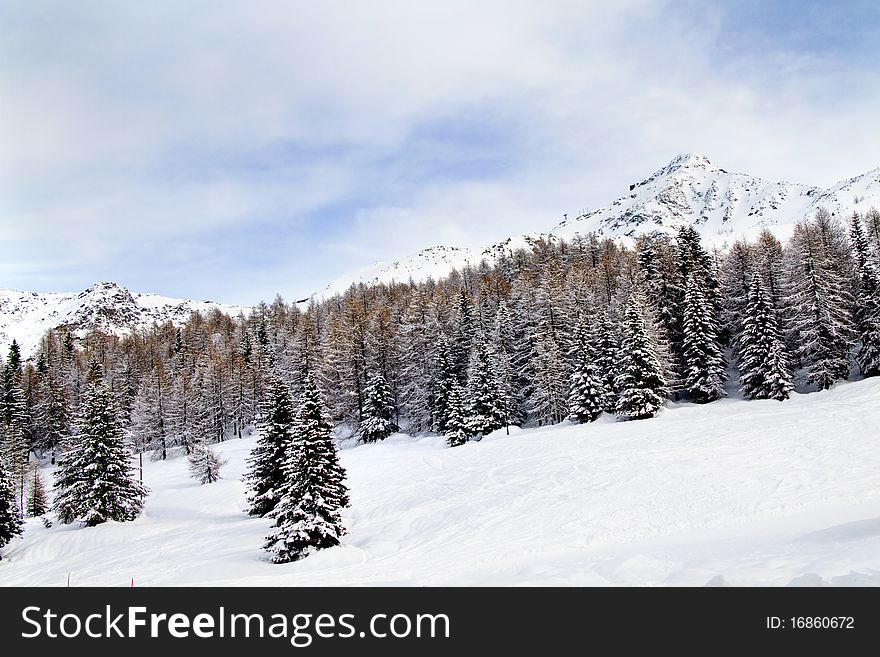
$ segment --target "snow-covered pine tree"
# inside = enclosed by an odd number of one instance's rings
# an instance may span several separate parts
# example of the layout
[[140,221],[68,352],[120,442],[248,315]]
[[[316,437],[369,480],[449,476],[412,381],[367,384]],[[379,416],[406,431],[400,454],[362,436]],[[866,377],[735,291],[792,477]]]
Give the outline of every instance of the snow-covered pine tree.
[[856,360],[863,375],[874,376],[880,373],[880,276],[874,263],[869,244],[863,228],[860,216],[856,214],[851,218],[850,233],[854,253],[857,279],[854,308],[855,314],[855,322],[859,344]]
[[445,425],[445,434],[447,437],[447,444],[451,447],[463,445],[469,441],[470,432],[468,428],[468,423],[464,408],[463,391],[461,385],[456,381],[454,381],[448,397],[447,410],[447,419]]
[[295,413],[287,385],[278,376],[273,376],[268,379],[265,397],[260,408],[260,415],[257,422],[259,436],[248,460],[249,469],[244,478],[249,487],[249,514],[264,517],[274,509],[278,503],[286,476],[284,469],[293,438],[293,429],[295,418]]
[[845,380],[849,373],[849,352],[851,337],[852,298],[848,288],[848,282],[828,260],[822,247],[818,231],[814,225],[806,223],[796,226],[787,250],[789,262],[788,287],[791,293],[785,302],[791,313],[791,324],[798,348],[797,356],[807,369],[807,382],[816,384],[819,390],[830,388],[837,380]]
[[60,460],[55,476],[55,493],[54,507],[61,522],[68,524],[78,520],[89,527],[112,520],[118,522],[133,520],[140,515],[148,490],[134,478],[130,452],[126,446],[114,399],[101,379],[95,377],[85,392],[77,423],[77,432]]
[[590,342],[592,346],[593,360],[603,393],[602,405],[604,412],[615,413],[617,405],[616,384],[618,366],[617,361],[620,345],[616,326],[609,316],[608,311],[603,309],[596,315],[592,326]]
[[370,443],[383,440],[397,431],[399,427],[394,421],[395,410],[394,401],[386,380],[382,372],[377,372],[370,379],[365,391],[365,399],[362,417],[358,431],[359,440],[364,443]]
[[454,362],[452,357],[451,346],[447,337],[441,331],[438,340],[434,371],[434,385],[433,396],[434,400],[433,421],[433,430],[444,434],[449,413],[448,402],[450,393],[453,386],[457,381]]
[[794,389],[789,361],[785,344],[780,335],[776,311],[762,281],[760,274],[756,272],[750,282],[746,307],[743,313],[742,331],[736,340],[740,346],[739,368],[741,388],[744,395],[752,399],[774,399],[782,401],[788,398],[790,392]]
[[227,461],[220,458],[209,445],[202,442],[194,442],[191,446],[190,452],[187,457],[189,470],[191,476],[202,484],[208,484],[216,482],[221,478],[220,473],[220,469]]
[[4,547],[17,535],[22,532],[22,518],[16,503],[16,495],[14,483],[9,473],[4,466],[2,458],[0,458],[0,548]]
[[698,403],[708,403],[718,399],[724,395],[723,383],[725,367],[716,329],[717,325],[710,304],[703,293],[704,280],[693,271],[687,280],[684,304],[684,329],[682,351],[685,369],[685,384],[692,400]]
[[452,361],[458,381],[462,381],[466,376],[471,350],[476,333],[473,304],[467,289],[463,284],[459,289],[459,295],[454,328],[454,339],[452,343]]
[[602,413],[605,394],[594,364],[586,361],[581,361],[575,364],[571,377],[571,384],[568,401],[569,419],[579,423],[587,423],[595,421]]
[[48,512],[48,501],[45,487],[38,467],[34,467],[32,476],[30,479],[30,485],[26,508],[28,514],[32,517],[37,517],[42,516]]
[[581,317],[572,328],[569,340],[568,358],[570,363],[571,377],[568,400],[569,420],[581,423],[592,422],[602,414],[605,392],[595,364],[595,348],[591,341],[592,334],[587,325],[585,317]]
[[662,366],[656,354],[656,345],[652,344],[645,322],[645,312],[643,304],[636,291],[631,291],[623,321],[623,337],[618,355],[619,371],[615,384],[619,394],[616,410],[620,417],[631,420],[654,417],[663,405],[666,393],[666,384],[662,372]]
[[296,422],[292,447],[288,452],[284,464],[284,479],[280,488],[280,500],[272,513],[274,530],[267,538],[264,548],[272,555],[273,562],[280,563],[295,561],[303,558],[313,551],[336,546],[345,532],[340,511],[350,503],[344,481],[345,472],[338,458],[337,449],[332,437],[322,398],[310,372],[306,378]]
[[495,356],[490,351],[484,335],[479,334],[474,341],[474,347],[468,374],[466,413],[466,420],[469,431],[473,434],[486,434],[506,426],[509,402],[506,397],[493,362]]

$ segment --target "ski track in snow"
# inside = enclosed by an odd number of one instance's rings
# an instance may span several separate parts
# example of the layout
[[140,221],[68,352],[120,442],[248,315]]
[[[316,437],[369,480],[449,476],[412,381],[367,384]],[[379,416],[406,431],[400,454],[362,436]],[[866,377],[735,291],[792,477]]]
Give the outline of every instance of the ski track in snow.
[[254,438],[227,441],[216,447],[228,461],[221,482],[201,487],[188,477],[185,458],[145,463],[145,481],[152,490],[141,519],[86,528],[56,525],[47,530],[37,518],[28,520],[25,534],[6,547],[0,567],[0,585],[65,585],[69,572],[72,585],[160,585],[789,585],[880,585],[880,411],[876,411],[880,379],[844,384],[825,392],[796,396],[786,402],[727,399],[705,406],[673,405],[654,420],[620,423],[604,418],[591,425],[503,431],[459,448],[447,449],[442,438],[394,436],[382,443],[343,449],[342,460],[349,472],[352,506],[343,514],[349,531],[342,546],[315,553],[297,564],[273,565],[260,548],[271,521],[245,516],[245,490],[240,480]]

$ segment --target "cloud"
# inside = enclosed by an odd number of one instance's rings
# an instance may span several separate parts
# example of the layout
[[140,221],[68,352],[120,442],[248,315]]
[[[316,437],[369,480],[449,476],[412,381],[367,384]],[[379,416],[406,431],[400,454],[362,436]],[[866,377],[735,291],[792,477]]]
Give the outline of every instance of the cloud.
[[729,169],[823,185],[877,166],[880,136],[872,127],[880,88],[875,70],[877,22],[838,14],[833,22],[818,4],[797,3],[771,12],[758,2],[706,3],[627,0],[614,3],[552,2],[307,2],[5,3],[0,10],[0,144],[0,245],[9,256],[1,271],[8,286],[76,289],[98,277],[116,279],[135,288],[248,303],[280,292],[297,296],[376,259],[391,260],[439,242],[479,243],[519,232],[547,230],[563,214],[606,203],[679,152],[699,150]]

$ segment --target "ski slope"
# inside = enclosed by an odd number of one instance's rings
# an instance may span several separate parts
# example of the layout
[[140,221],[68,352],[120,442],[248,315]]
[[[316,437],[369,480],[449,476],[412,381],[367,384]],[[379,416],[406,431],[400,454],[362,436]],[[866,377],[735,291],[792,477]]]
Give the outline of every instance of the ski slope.
[[797,396],[785,403],[730,398],[705,406],[682,405],[664,410],[657,419],[623,424],[604,419],[592,425],[504,431],[456,449],[446,448],[441,438],[394,436],[383,443],[343,448],[342,459],[348,470],[353,506],[344,513],[349,532],[342,546],[317,553],[298,563],[277,565],[267,562],[260,547],[270,521],[247,517],[241,475],[254,438],[228,441],[218,447],[227,460],[223,481],[202,487],[187,477],[185,458],[146,463],[145,480],[152,490],[143,516],[134,522],[86,528],[57,526],[45,530],[39,520],[29,519],[25,534],[6,547],[0,567],[0,584],[65,586],[69,574],[71,585],[147,586],[164,585],[735,585],[880,585],[880,378],[840,385],[829,391]]

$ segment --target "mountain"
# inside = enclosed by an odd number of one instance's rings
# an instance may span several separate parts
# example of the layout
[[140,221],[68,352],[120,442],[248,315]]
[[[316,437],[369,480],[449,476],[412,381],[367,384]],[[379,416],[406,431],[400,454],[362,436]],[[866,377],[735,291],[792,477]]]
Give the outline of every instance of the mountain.
[[675,233],[681,225],[692,224],[698,229],[706,245],[723,249],[740,237],[752,238],[765,227],[771,230],[781,239],[787,238],[796,224],[813,215],[820,206],[844,218],[854,211],[864,212],[873,207],[880,207],[880,168],[839,183],[828,189],[794,183],[769,181],[743,173],[732,173],[712,163],[707,157],[697,154],[685,154],[678,156],[643,181],[632,184],[627,192],[606,206],[563,221],[547,232],[516,237],[482,248],[439,246],[426,249],[413,256],[391,264],[381,263],[337,279],[322,292],[325,297],[344,291],[353,283],[371,283],[438,278],[467,264],[476,264],[485,259],[490,262],[502,252],[514,250],[540,237],[570,239],[593,232],[603,237],[616,237],[625,241],[639,234],[655,232]]
[[66,326],[76,332],[94,328],[120,335],[134,329],[168,321],[178,325],[186,321],[192,312],[206,312],[215,308],[235,316],[248,310],[239,307],[223,305],[208,301],[196,301],[175,299],[153,294],[133,293],[111,281],[94,285],[79,293],[46,293],[24,292],[0,288],[0,346],[5,350],[13,339],[17,340],[26,359],[36,354],[41,339],[49,329]]

